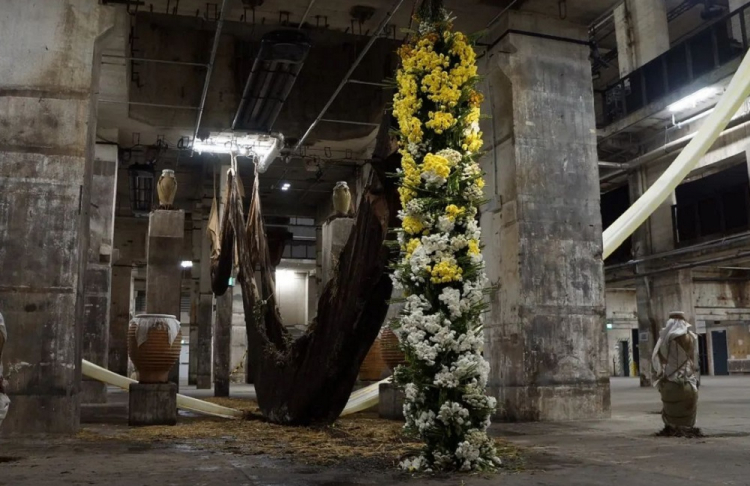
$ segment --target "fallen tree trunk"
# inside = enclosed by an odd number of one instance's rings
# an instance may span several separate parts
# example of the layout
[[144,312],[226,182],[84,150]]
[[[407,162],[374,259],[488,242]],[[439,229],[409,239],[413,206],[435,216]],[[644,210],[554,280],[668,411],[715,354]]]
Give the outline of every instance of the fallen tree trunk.
[[[355,383],[361,363],[378,334],[387,312],[393,286],[386,268],[392,256],[384,243],[398,210],[398,198],[395,184],[385,178],[385,173],[396,169],[399,160],[392,157],[378,164],[373,179],[361,198],[354,228],[341,255],[336,273],[324,289],[318,303],[317,317],[305,334],[296,340],[292,340],[282,322],[275,299],[273,269],[261,213],[257,173],[255,177],[246,223],[237,184],[231,176],[221,235],[221,253],[215,265],[216,270],[227,268],[224,259],[232,260],[231,240],[236,245],[239,262],[238,282],[242,289],[248,340],[248,359],[261,411],[270,421],[289,425],[329,424],[336,420],[345,406]],[[214,280],[215,290],[222,290],[223,275],[218,271]],[[260,285],[254,279],[256,269],[261,273]]]

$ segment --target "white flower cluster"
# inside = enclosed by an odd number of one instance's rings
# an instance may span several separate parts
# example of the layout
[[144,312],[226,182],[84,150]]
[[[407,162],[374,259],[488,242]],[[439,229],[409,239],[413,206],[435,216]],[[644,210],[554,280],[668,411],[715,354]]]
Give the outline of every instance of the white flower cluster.
[[[453,469],[458,470],[492,469],[496,464],[493,443],[485,434],[497,402],[485,392],[490,367],[482,355],[484,339],[482,330],[483,292],[487,285],[481,253],[479,249],[480,229],[476,221],[477,203],[481,198],[481,189],[475,182],[481,172],[476,163],[454,150],[443,150],[437,154],[447,160],[452,174],[458,171],[458,194],[452,194],[444,187],[446,202],[442,204],[426,198],[417,197],[407,202],[399,215],[401,219],[419,225],[414,231],[398,233],[403,255],[392,276],[395,286],[406,291],[405,305],[394,330],[408,358],[409,366],[398,368],[395,381],[403,388],[406,428],[424,439],[427,445],[423,455],[403,462],[402,467],[407,470]],[[421,176],[426,184],[444,185],[447,179],[433,171],[422,171]],[[456,437],[461,437],[458,447],[437,441],[436,437]]]

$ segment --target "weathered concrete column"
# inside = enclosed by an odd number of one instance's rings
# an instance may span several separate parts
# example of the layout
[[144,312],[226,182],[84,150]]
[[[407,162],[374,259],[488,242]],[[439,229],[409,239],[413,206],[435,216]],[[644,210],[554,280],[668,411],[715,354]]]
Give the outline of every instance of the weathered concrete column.
[[665,1],[641,0],[626,0],[615,8],[614,14],[620,75],[623,77],[657,57],[668,50],[670,46],[666,5]]
[[205,237],[202,231],[202,211],[196,210],[191,213],[192,225],[192,253],[193,267],[191,271],[192,278],[190,318],[189,355],[188,378],[188,385],[197,385],[198,353],[198,331],[199,327],[198,320],[200,297],[200,283],[202,244]]
[[114,262],[112,270],[110,314],[108,366],[109,370],[124,376],[128,375],[127,335],[130,318],[131,302],[133,298],[133,268],[127,263]]
[[[146,312],[152,314],[166,314],[180,316],[181,285],[182,271],[180,264],[184,234],[185,222],[185,213],[181,210],[155,210],[150,214],[149,225],[147,255]],[[170,375],[170,380],[179,386],[179,363],[175,363]]]
[[230,286],[225,293],[225,294],[216,298],[216,315],[214,323],[213,350],[213,368],[214,396],[219,397],[229,397],[231,344],[233,299],[234,288]]
[[489,392],[498,398],[498,416],[510,420],[566,420],[609,416],[610,403],[602,257],[602,239],[593,96],[586,28],[539,16],[511,11],[502,21],[495,38],[510,30],[545,34],[579,42],[508,33],[500,44],[488,53],[485,72],[489,85],[485,110],[494,119],[483,126],[488,154],[482,162],[489,182],[484,195],[492,200],[482,211],[482,228],[488,277],[499,289],[490,299],[491,308],[485,324],[486,354],[491,366]]
[[[742,42],[742,28],[740,16],[736,16],[732,18],[731,26],[732,24],[732,37],[739,42]],[[729,0],[729,10],[732,12],[750,3],[750,0]],[[750,9],[746,9],[744,14],[745,32],[746,39],[750,40]]]
[[[115,196],[117,176],[118,148],[113,144],[96,144],[95,156],[92,179],[90,225],[90,239],[84,285],[83,358],[103,367],[107,367],[109,351],[109,322],[114,223]],[[82,382],[82,403],[106,403],[106,385],[101,382],[84,378]]]
[[[685,311],[689,322],[693,323],[694,313],[691,272],[687,270],[687,275],[677,272],[636,279],[636,290],[639,336],[639,372],[641,387],[648,387],[652,385],[651,358],[653,347],[658,337],[658,333],[671,311]],[[666,252],[675,248],[671,206],[675,203],[674,195],[658,207],[644,223],[634,233],[632,237],[634,259],[640,259],[656,253]],[[665,166],[641,167],[629,177],[629,186],[631,203],[635,202],[656,180],[663,172]],[[635,272],[642,274],[647,273],[655,268],[648,262],[636,265]]]
[[210,245],[206,233],[208,222],[205,218],[201,224],[202,243],[201,248],[199,294],[198,313],[197,318],[198,322],[196,362],[196,385],[198,389],[210,389],[212,382],[212,349],[213,295],[211,288],[210,263]]
[[109,25],[111,9],[94,0],[68,0],[39,4],[25,0],[6,0],[0,18],[0,187],[0,265],[3,274],[0,284],[0,306],[8,329],[9,339],[3,356],[12,405],[0,434],[71,433],[79,428],[82,323],[84,315],[84,277],[89,236],[89,218],[95,127],[95,90],[99,61],[95,46],[96,41]]

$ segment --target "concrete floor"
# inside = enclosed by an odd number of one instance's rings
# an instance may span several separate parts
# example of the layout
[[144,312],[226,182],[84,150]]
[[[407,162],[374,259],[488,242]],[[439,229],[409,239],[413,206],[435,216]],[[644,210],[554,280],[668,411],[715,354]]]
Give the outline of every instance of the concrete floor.
[[[704,439],[670,439],[653,437],[653,433],[661,428],[659,395],[652,389],[639,389],[637,379],[612,379],[613,414],[611,420],[557,424],[494,424],[493,433],[527,449],[525,472],[485,478],[473,476],[452,476],[433,479],[416,479],[390,471],[354,471],[338,468],[315,468],[260,456],[242,456],[196,450],[181,445],[101,444],[73,439],[44,439],[0,440],[0,486],[60,485],[154,486],[169,485],[232,485],[347,486],[377,484],[446,485],[609,485],[750,485],[750,377],[704,377],[700,391],[699,424],[707,435]],[[100,408],[96,414],[99,419],[117,421],[121,414],[113,412],[110,418]],[[236,391],[249,395],[252,391],[245,386]]]

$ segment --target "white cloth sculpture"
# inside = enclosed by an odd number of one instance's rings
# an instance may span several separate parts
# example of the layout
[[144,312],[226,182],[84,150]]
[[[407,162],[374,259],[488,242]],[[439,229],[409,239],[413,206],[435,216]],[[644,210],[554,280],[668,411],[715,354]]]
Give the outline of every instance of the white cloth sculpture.
[[689,428],[694,427],[696,418],[698,394],[698,378],[696,366],[698,359],[697,335],[690,330],[690,324],[686,322],[684,314],[680,312],[672,312],[666,325],[661,331],[652,356],[652,363],[657,378],[654,384],[658,389],[661,395],[663,404],[662,417],[666,426],[676,428]]

